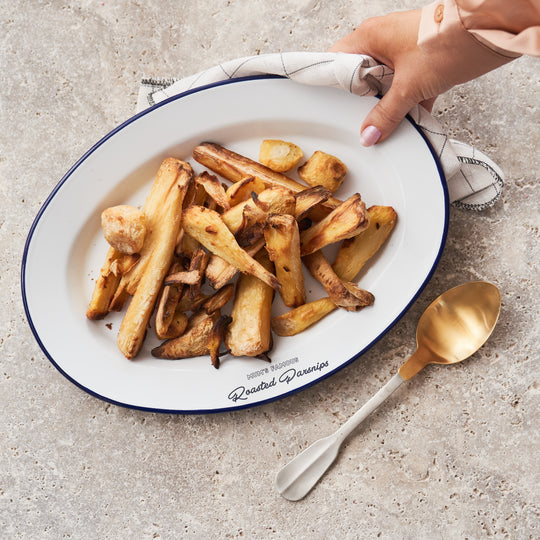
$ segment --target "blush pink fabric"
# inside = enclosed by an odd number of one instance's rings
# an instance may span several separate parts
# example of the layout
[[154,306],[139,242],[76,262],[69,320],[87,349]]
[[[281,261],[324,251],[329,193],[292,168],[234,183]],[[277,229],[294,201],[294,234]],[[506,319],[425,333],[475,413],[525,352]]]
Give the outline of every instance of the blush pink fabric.
[[440,45],[441,40],[453,49],[462,47],[470,52],[471,48],[471,40],[475,40],[477,46],[473,61],[497,67],[523,54],[540,57],[540,0],[439,0],[423,7],[418,39],[419,47],[429,49],[436,42]]

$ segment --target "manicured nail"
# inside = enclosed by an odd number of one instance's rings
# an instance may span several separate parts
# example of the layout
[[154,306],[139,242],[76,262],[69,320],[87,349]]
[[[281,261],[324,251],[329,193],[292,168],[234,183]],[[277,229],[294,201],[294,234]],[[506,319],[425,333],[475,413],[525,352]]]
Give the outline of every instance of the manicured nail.
[[360,138],[360,142],[364,147],[369,147],[375,144],[380,138],[382,134],[380,130],[374,126],[370,125],[365,128],[361,133]]

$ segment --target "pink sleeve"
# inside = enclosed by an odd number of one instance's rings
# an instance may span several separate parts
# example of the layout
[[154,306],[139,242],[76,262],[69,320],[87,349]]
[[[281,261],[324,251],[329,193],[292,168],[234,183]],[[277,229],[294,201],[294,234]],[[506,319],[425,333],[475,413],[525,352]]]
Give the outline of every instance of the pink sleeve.
[[477,45],[490,50],[492,54],[508,61],[522,54],[540,56],[540,0],[440,0],[423,7],[418,39],[418,46],[430,48],[436,40],[440,46],[441,40],[450,47],[459,46],[460,41],[472,39],[477,40]]

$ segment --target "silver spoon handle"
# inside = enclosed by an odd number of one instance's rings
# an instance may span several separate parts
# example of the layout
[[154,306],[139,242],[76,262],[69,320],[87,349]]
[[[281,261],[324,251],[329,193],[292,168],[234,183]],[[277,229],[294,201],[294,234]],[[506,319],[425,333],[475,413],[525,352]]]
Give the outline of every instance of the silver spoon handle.
[[315,442],[298,455],[278,472],[276,479],[276,487],[279,493],[288,500],[296,501],[304,497],[316,484],[337,456],[341,445],[347,436],[372,412],[388,398],[405,380],[397,373],[370,400],[333,434]]
[[375,411],[405,380],[397,373],[374,395],[355,413],[336,431],[334,436],[338,440],[340,445],[373,411]]

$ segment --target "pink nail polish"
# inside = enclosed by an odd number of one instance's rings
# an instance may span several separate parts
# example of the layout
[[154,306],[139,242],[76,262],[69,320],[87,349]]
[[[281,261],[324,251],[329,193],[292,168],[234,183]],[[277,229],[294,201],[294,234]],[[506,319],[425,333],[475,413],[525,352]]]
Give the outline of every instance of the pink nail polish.
[[363,146],[368,147],[374,145],[380,138],[382,134],[381,131],[374,126],[367,126],[362,132],[360,136],[360,142]]

